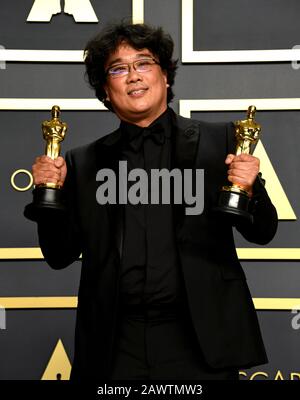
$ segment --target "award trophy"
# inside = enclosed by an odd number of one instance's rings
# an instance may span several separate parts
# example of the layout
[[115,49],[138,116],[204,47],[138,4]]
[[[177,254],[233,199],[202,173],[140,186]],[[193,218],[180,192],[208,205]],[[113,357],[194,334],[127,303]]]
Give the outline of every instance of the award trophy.
[[[241,185],[233,184],[229,186],[223,186],[220,192],[218,206],[216,210],[225,213],[225,215],[229,215],[233,219],[240,218],[252,221],[252,216],[248,209],[250,199],[248,191]],[[235,122],[235,136],[237,143],[235,155],[246,154],[253,154],[253,145],[257,143],[261,129],[261,127],[254,119],[256,108],[254,105],[248,107],[247,119]]]
[[[61,186],[57,184],[48,182],[50,183],[37,184],[33,191],[33,202],[26,206],[24,212],[25,217],[31,220],[35,221],[39,218],[47,214],[53,210],[58,211],[63,211],[64,207],[62,199]],[[61,145],[60,142],[64,140],[67,128],[67,124],[62,122],[59,118],[60,110],[59,106],[52,106],[52,119],[49,121],[45,120],[42,124],[43,137],[46,142],[46,147],[45,154],[54,160],[60,155],[60,149]]]

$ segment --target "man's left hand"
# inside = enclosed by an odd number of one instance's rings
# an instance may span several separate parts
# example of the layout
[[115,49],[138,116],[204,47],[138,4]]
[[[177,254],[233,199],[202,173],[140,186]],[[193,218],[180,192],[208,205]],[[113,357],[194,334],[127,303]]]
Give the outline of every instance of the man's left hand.
[[243,188],[252,196],[252,190],[253,184],[259,172],[260,160],[256,157],[252,155],[246,154],[241,154],[237,156],[233,154],[228,154],[226,158],[225,163],[229,166],[228,171],[228,180],[232,183],[237,185]]

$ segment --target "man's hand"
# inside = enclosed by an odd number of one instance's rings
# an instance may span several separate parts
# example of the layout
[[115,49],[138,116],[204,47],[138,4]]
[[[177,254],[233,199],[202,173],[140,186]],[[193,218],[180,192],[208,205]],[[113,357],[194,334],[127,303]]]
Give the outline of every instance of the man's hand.
[[67,171],[65,160],[61,156],[54,160],[52,160],[49,156],[44,155],[36,158],[35,163],[32,167],[33,176],[35,185],[49,183],[54,183],[63,186],[66,177]]
[[255,180],[259,172],[260,160],[252,155],[246,154],[241,154],[237,156],[233,154],[228,154],[225,163],[229,166],[228,171],[228,179],[231,183],[236,184],[248,191],[250,196],[252,196],[252,187]]

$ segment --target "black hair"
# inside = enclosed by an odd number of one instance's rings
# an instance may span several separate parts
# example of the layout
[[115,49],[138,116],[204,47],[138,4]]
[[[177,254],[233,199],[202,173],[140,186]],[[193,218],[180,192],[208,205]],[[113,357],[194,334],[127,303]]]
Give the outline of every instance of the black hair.
[[105,28],[97,35],[88,42],[84,51],[85,56],[86,76],[90,85],[95,91],[96,96],[109,110],[113,111],[112,104],[106,98],[106,93],[104,87],[106,82],[105,65],[110,55],[116,51],[120,44],[125,42],[135,49],[138,50],[145,48],[149,50],[157,58],[162,69],[167,75],[167,82],[169,86],[167,90],[167,103],[171,102],[174,96],[172,88],[177,68],[177,60],[172,59],[174,44],[170,35],[164,32],[161,27],[155,28],[146,24],[135,24],[124,22],[110,25]]

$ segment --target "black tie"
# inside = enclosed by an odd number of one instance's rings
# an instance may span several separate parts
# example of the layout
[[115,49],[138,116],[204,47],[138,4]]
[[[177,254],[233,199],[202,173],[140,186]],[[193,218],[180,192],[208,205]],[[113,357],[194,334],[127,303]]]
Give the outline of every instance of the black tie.
[[165,142],[165,138],[163,126],[159,123],[158,123],[154,125],[146,128],[141,129],[139,132],[130,142],[131,147],[137,152],[140,151],[142,144],[143,146],[144,139],[148,137],[152,139],[155,143],[160,145],[164,143]]

